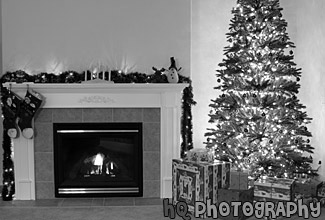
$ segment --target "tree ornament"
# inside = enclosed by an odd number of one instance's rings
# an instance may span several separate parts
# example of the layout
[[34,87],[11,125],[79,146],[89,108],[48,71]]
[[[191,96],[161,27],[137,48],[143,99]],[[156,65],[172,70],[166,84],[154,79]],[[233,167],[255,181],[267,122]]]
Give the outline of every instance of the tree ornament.
[[267,115],[263,112],[262,115],[264,117]]
[[307,139],[307,143],[310,143],[310,139]]
[[250,158],[246,157],[244,159],[244,163],[246,164],[250,164]]
[[217,79],[217,82],[220,83],[221,81],[221,79]]
[[298,77],[295,79],[298,81],[300,81],[300,78]]
[[248,131],[247,127],[246,129],[245,127],[244,132],[247,133]]
[[275,142],[273,140],[269,140],[269,143],[272,144]]
[[226,95],[224,94],[221,95],[224,99]]
[[291,54],[289,55],[293,55],[293,51],[291,49],[289,53]]

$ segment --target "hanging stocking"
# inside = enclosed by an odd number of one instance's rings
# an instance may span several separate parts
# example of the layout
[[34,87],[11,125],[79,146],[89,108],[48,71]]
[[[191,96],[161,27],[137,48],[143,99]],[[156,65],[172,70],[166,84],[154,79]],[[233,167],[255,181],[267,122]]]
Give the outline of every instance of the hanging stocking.
[[7,130],[7,133],[9,137],[14,138],[18,137],[17,120],[18,115],[20,108],[21,98],[10,90],[2,100],[4,109],[3,107],[4,122],[3,120],[4,129]]
[[33,117],[40,106],[42,102],[42,98],[41,95],[31,90],[27,90],[24,100],[22,101],[20,111],[18,124],[22,132],[22,135],[26,138],[31,139],[33,136],[34,132],[32,126],[32,121]]

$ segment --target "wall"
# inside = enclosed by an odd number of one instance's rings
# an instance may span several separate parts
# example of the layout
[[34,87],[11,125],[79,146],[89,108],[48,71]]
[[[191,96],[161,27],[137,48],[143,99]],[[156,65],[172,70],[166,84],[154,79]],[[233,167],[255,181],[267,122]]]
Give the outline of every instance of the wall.
[[226,38],[225,34],[228,30],[229,22],[232,17],[230,10],[236,4],[236,0],[202,0],[198,1],[192,0],[192,52],[191,63],[194,97],[198,104],[193,109],[193,135],[194,147],[198,148],[205,147],[203,143],[205,141],[204,134],[209,126],[208,118],[210,100],[216,97],[220,93],[212,88],[217,85],[217,84],[215,75],[218,63],[222,62],[223,54],[223,49],[226,45]]
[[323,163],[320,172],[321,178],[325,181],[325,149],[323,146],[325,142],[325,137],[324,133],[325,129],[325,89],[324,85],[325,79],[325,68],[324,66],[325,54],[324,50],[325,46],[325,26],[324,22],[325,17],[324,13],[325,7],[325,1],[311,0],[307,1],[301,0],[282,1],[285,9],[287,5],[288,11],[292,13],[293,17],[288,18],[289,25],[295,21],[296,23],[297,34],[292,37],[292,40],[296,43],[295,56],[295,60],[298,66],[302,68],[301,88],[300,90],[299,97],[302,103],[307,106],[306,110],[309,116],[313,118],[312,123],[308,126],[313,134],[313,138],[311,139],[311,143],[315,148],[314,159],[315,167],[320,159]]
[[[325,135],[323,135],[325,123],[325,108],[324,67],[322,64],[325,59],[324,49],[325,45],[324,39],[325,35],[324,17],[325,2],[316,0],[307,1],[303,0],[288,0],[279,2],[284,9],[283,13],[285,18],[288,23],[288,32],[291,39],[296,45],[294,62],[295,61],[297,66],[302,68],[301,88],[299,94],[299,98],[302,103],[307,106],[307,114],[314,119],[308,127],[313,134],[312,144],[315,148],[314,161],[316,167],[319,160],[325,161],[325,150],[321,147],[325,141]],[[193,83],[195,98],[198,103],[193,110],[193,125],[194,143],[195,147],[204,147],[204,145],[206,128],[210,127],[208,122],[208,118],[210,100],[218,96],[220,93],[212,88],[217,85],[215,74],[218,63],[222,62],[223,47],[228,45],[225,34],[228,32],[228,28],[232,17],[231,10],[236,4],[235,0],[202,0],[198,1],[192,1],[192,55],[191,64]],[[325,180],[325,168],[321,168],[321,176]]]
[[189,76],[190,70],[190,0],[184,0],[98,0],[94,1],[84,0],[3,0],[3,66],[3,71],[22,69],[31,73],[43,71],[58,73],[67,69],[81,71],[98,62],[106,65],[110,68],[152,73],[152,66],[163,67],[170,67],[169,56],[175,56],[179,65],[183,67],[183,75]]

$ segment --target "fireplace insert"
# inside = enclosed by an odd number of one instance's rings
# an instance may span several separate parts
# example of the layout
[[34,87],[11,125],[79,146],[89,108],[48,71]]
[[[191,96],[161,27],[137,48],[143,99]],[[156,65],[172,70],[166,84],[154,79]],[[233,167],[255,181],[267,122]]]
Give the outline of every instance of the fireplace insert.
[[54,164],[55,186],[55,197],[61,197],[125,196],[143,196],[142,135],[142,123],[53,123],[54,141]]

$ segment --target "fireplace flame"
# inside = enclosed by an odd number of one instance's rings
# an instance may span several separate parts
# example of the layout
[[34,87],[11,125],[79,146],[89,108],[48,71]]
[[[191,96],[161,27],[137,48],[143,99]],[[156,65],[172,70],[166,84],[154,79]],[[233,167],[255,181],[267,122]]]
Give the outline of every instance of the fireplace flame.
[[104,155],[100,153],[98,153],[95,157],[93,164],[97,166],[102,166],[103,165]]

